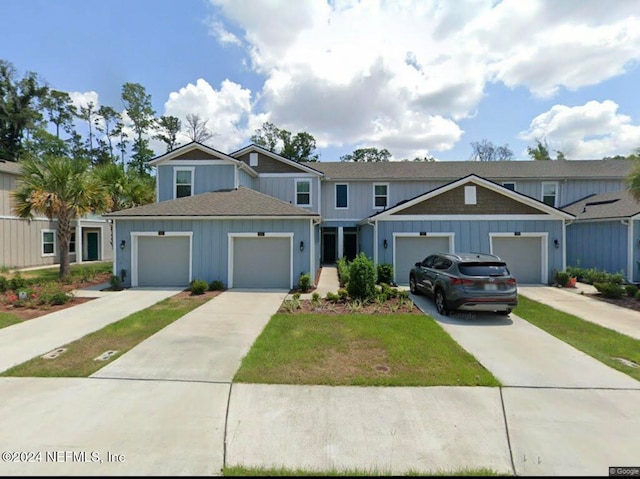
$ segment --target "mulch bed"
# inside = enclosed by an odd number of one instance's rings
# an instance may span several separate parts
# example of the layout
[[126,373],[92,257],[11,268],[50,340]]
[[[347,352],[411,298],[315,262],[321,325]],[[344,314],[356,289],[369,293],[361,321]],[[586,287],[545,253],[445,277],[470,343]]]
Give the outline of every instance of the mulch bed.
[[374,301],[360,305],[350,301],[345,302],[343,301],[332,302],[322,298],[317,304],[309,300],[300,300],[300,308],[296,309],[290,309],[285,301],[277,313],[286,314],[307,314],[311,313],[318,314],[372,314],[422,314],[420,310],[408,299],[401,300],[398,298],[388,300],[381,304]]
[[13,314],[23,321],[36,318],[48,314],[58,311],[90,301],[96,298],[83,298],[75,297],[63,305],[59,305],[39,306],[31,308],[32,307],[16,307],[4,304],[0,304],[0,311]]
[[606,298],[598,294],[585,294],[585,296],[601,301],[605,302],[636,311],[640,311],[640,301],[633,298],[627,297],[622,298],[618,299]]

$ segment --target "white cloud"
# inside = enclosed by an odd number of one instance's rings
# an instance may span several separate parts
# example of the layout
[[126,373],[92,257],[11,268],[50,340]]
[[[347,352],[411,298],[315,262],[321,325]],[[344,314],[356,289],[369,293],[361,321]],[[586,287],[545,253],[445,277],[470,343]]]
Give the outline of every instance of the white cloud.
[[[186,125],[186,114],[197,114],[204,120],[208,120],[207,126],[214,133],[214,137],[209,141],[210,145],[222,151],[230,151],[242,144],[247,136],[246,124],[248,115],[251,111],[251,92],[237,84],[228,80],[223,81],[219,90],[214,89],[206,80],[198,79],[195,85],[190,83],[176,92],[171,93],[165,105],[165,115],[177,116]],[[184,143],[189,141],[186,135],[181,135],[180,140]]]
[[532,141],[546,139],[550,149],[562,151],[568,159],[597,159],[605,156],[628,155],[640,144],[640,124],[633,124],[631,117],[618,113],[618,105],[610,99],[602,102],[591,101],[581,106],[570,107],[565,105],[555,105],[548,111],[539,115],[532,120],[528,130],[520,134],[521,139]]
[[217,38],[220,43],[224,45],[229,44],[241,45],[242,43],[237,37],[237,36],[227,30],[224,26],[222,22],[213,20],[211,23],[210,28],[210,33]]
[[[457,121],[474,115],[483,95],[486,82],[502,82],[509,87],[524,86],[538,96],[551,96],[561,88],[574,89],[599,83],[624,72],[640,58],[640,18],[635,0],[621,0],[613,7],[600,0],[502,0],[468,0],[463,4],[442,0],[368,1],[264,0],[211,0],[226,20],[243,32],[243,41],[250,58],[250,68],[265,77],[259,105],[277,125],[294,131],[307,130],[323,145],[366,144],[410,142],[409,130],[418,135],[421,150],[442,151],[450,148],[462,137]],[[429,125],[429,132],[407,129],[407,125]]]
[[90,101],[92,102],[96,111],[99,107],[99,96],[97,92],[93,91],[86,92],[68,92],[71,99],[72,103],[79,111],[81,107],[86,107]]

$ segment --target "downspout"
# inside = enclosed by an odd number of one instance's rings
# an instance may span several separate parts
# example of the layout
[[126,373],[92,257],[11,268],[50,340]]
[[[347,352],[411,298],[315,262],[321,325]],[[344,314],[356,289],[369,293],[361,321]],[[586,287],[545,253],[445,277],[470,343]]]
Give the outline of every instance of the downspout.
[[620,220],[623,225],[627,226],[627,243],[628,241],[627,250],[627,280],[631,283],[633,283],[633,254],[634,248],[633,221],[632,219],[624,220]]

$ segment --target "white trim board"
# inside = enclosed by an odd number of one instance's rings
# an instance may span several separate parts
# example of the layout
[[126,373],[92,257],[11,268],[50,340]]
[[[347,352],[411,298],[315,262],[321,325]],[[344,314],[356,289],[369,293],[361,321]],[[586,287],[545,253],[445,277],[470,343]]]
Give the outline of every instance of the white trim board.
[[289,238],[290,260],[290,280],[289,289],[293,289],[293,243],[294,233],[292,232],[287,233],[275,232],[266,232],[260,235],[256,232],[249,233],[228,233],[228,260],[227,265],[228,269],[227,280],[227,286],[229,289],[233,288],[233,265],[234,243],[235,238],[256,238],[260,237],[273,238]]
[[233,157],[239,157],[251,152],[256,152],[296,168],[310,173],[313,175],[322,177],[324,174],[311,168],[294,161],[288,159],[272,152],[257,145],[253,144],[233,152],[230,155]]
[[503,221],[556,221],[562,219],[551,217],[548,215],[498,215],[457,215],[453,214],[451,215],[397,215],[381,218],[377,221]]
[[178,188],[177,180],[177,176],[179,172],[189,172],[191,176],[191,179],[189,184],[190,188],[190,196],[194,196],[195,168],[196,167],[177,167],[173,169],[173,199],[177,199],[177,186]]
[[111,217],[115,220],[138,220],[142,221],[147,220],[164,220],[171,221],[194,220],[242,220],[246,219],[251,220],[299,220],[303,219],[307,220],[312,219],[320,219],[320,215],[293,216],[117,216]]
[[538,237],[541,241],[541,258],[542,262],[541,273],[541,283],[546,284],[548,283],[548,242],[549,232],[523,232],[518,235],[512,232],[489,232],[490,248],[490,253],[494,255],[493,246],[493,238],[508,238],[531,237]]
[[393,232],[392,235],[393,249],[392,262],[394,269],[393,276],[394,274],[394,282],[398,283],[397,282],[396,273],[396,253],[397,249],[396,244],[396,238],[414,238],[418,237],[431,238],[437,237],[435,238],[447,237],[449,240],[449,253],[455,253],[455,233],[451,232],[426,232],[426,235],[419,232]]
[[[131,287],[138,287],[138,237],[156,237],[160,236],[157,231],[152,232],[130,232],[131,252],[131,261],[130,265],[131,271]],[[189,237],[189,283],[192,279],[193,251],[193,232],[189,231],[166,231],[163,236],[169,236],[176,237],[185,236]]]

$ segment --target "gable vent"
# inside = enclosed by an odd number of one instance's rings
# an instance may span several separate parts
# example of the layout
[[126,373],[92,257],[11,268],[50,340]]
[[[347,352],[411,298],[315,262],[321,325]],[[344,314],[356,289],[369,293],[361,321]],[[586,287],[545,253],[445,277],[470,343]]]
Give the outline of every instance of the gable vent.
[[252,153],[250,153],[249,163],[251,167],[258,166],[258,154],[254,152]]

